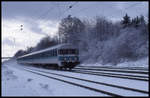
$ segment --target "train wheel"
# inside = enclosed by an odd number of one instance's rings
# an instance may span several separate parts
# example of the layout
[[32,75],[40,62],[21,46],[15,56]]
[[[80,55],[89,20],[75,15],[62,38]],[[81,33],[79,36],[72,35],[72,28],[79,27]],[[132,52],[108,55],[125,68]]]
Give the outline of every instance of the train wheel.
[[73,68],[69,68],[69,71],[73,70],[71,69]]
[[64,67],[62,67],[62,70],[64,70]]
[[66,71],[64,70],[68,69],[66,67],[62,67],[62,70]]
[[67,69],[65,66],[64,70],[66,71]]
[[62,67],[59,67],[59,70],[62,70]]

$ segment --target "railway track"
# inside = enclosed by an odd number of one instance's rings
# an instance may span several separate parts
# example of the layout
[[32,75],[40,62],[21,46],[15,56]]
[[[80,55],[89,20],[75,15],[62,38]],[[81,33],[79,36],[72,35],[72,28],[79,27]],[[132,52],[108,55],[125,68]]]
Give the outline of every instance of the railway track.
[[[47,72],[35,69],[34,70],[32,69],[24,69],[24,70],[40,75],[53,79],[67,83],[77,86],[81,87],[94,91],[106,94],[110,96],[126,96],[124,95],[119,94],[116,92],[111,91],[110,93],[110,90],[106,91],[102,90],[98,88],[94,88],[91,86],[89,86],[89,83],[92,83],[97,85],[98,86],[103,86],[108,89],[115,88],[115,90],[121,91],[120,90],[124,92],[128,92],[129,94],[129,92],[134,94],[136,91],[136,94],[148,95],[148,92],[147,91],[131,88],[126,87],[115,85],[114,85],[106,83],[93,81],[91,80],[83,79],[75,77],[65,75],[49,72]],[[77,83],[79,82],[74,82],[75,81],[83,81],[87,83],[88,81],[88,87],[87,85],[79,84],[81,82]],[[71,81],[69,80],[68,82],[68,78],[69,79],[73,79],[74,80],[72,83],[72,80]],[[52,75],[54,76],[49,76]]]
[[79,69],[82,70],[80,69],[84,70],[88,70],[101,71],[105,71],[116,72],[120,72],[129,73],[142,74],[148,74],[150,72],[146,71],[142,71],[130,70],[126,70],[120,69],[122,70],[118,69],[120,70],[116,69],[106,68],[100,68],[102,69],[98,68],[99,69],[93,68],[73,68],[75,69]]
[[91,87],[83,85],[78,83],[67,81],[64,79],[56,78],[55,76],[51,76],[47,75],[37,72],[33,71],[34,70],[24,69],[25,70],[32,73],[43,76],[49,78],[60,81],[66,83],[76,86],[80,87],[91,90],[91,91],[95,91],[96,92],[105,94],[109,96],[120,97],[120,95],[109,92],[102,90]]
[[[80,65],[78,69],[78,67],[73,69],[72,72],[80,73],[84,74],[88,74],[100,76],[104,76],[113,77],[120,78],[129,79],[138,80],[145,81],[149,81],[149,77],[148,73],[150,72],[146,71],[138,71],[135,69],[134,71],[133,69],[131,70],[125,69],[124,71],[121,67],[121,70],[119,67],[116,71],[115,68],[105,67],[100,68],[102,67],[96,67],[98,66],[91,68],[84,66],[80,68]],[[98,69],[95,69],[96,68]]]
[[[83,69],[77,69],[75,68],[70,71],[68,72],[77,73],[78,73],[90,75],[102,76],[111,77],[119,78],[128,79],[136,80],[145,81],[149,81],[148,77],[149,78],[148,76],[143,76],[144,75],[142,74],[139,75],[143,75],[141,76],[137,75],[127,75],[119,74],[117,73],[118,74],[114,73],[116,74],[112,73],[108,73],[109,71],[108,69],[107,72],[102,72],[100,71],[104,71],[106,70],[101,70],[97,71],[96,69],[97,72],[94,71],[96,70],[89,70],[91,71]],[[133,74],[138,74],[140,73],[130,73]],[[118,72],[121,73],[121,72],[124,73],[124,70],[123,72],[121,71]],[[69,71],[67,70],[62,70],[65,71]],[[55,70],[57,69],[53,69],[51,70]],[[148,74],[144,74],[145,75],[146,75]]]
[[[93,70],[91,71],[91,70],[83,70],[83,71],[89,71],[89,72],[93,72],[94,73],[94,72],[100,72],[105,74],[112,74],[112,75],[122,75],[122,76],[129,76],[129,77],[149,78],[148,74],[139,74],[139,73],[110,72],[110,71],[93,71]],[[79,69],[73,69],[75,71]],[[80,71],[80,70],[79,70]],[[82,70],[81,71],[82,71]]]
[[[36,69],[36,71],[41,72],[42,72],[55,75],[64,77],[71,78],[79,80],[86,81],[98,84],[105,85],[113,87],[115,87],[128,90],[140,92],[145,93],[149,93],[147,91],[135,89],[127,87],[119,86],[106,83],[98,82],[85,79],[78,78],[70,76],[60,74],[49,72],[38,70]],[[35,69],[34,69],[34,70],[35,70]]]
[[69,72],[79,73],[92,75],[101,76],[113,77],[118,78],[129,79],[136,80],[145,81],[149,81],[149,79],[147,78],[141,78],[140,76],[140,78],[137,76],[132,76],[120,75],[122,74],[118,75],[110,73],[94,72],[90,71],[78,70],[73,70]]
[[105,68],[109,69],[107,68],[112,69],[117,69],[130,70],[138,70],[136,71],[140,70],[141,72],[141,70],[146,71],[148,71],[148,68],[140,67],[120,67],[106,66],[77,66],[77,68],[91,68],[95,69],[93,68],[100,69]]

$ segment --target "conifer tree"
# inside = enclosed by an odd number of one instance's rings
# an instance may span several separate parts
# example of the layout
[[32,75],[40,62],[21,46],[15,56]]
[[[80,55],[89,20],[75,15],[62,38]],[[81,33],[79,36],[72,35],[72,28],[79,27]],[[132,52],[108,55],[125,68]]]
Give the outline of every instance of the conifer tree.
[[123,18],[122,24],[124,29],[125,28],[128,27],[131,23],[130,17],[126,14]]

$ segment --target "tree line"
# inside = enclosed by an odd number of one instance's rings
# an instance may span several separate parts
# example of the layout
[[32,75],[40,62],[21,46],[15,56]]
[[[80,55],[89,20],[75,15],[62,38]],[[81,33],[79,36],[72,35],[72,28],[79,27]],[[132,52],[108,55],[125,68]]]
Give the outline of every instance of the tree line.
[[77,17],[73,17],[70,15],[60,21],[58,31],[58,36],[54,38],[51,38],[48,36],[42,39],[41,40],[36,46],[37,47],[30,47],[26,49],[28,50],[19,50],[14,56],[16,57],[36,51],[62,43],[68,43],[72,44],[77,47],[80,51],[80,57],[82,62],[100,62],[104,64],[110,63],[115,64],[126,61],[142,59],[141,58],[148,56],[148,45],[149,41],[148,38],[149,34],[148,27],[149,23],[145,21],[145,19],[143,15],[137,16],[133,18],[131,18],[127,13],[122,19],[121,21],[113,22],[106,18],[105,17],[97,16],[92,19],[87,19],[81,20]]

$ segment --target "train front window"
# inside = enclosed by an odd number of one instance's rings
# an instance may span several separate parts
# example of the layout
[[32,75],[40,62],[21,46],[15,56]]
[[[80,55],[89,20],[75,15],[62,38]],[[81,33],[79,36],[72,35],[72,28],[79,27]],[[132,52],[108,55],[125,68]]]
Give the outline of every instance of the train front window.
[[59,52],[59,54],[64,54],[62,55],[66,54],[64,55],[69,54],[78,54],[78,50],[76,49],[60,49]]

